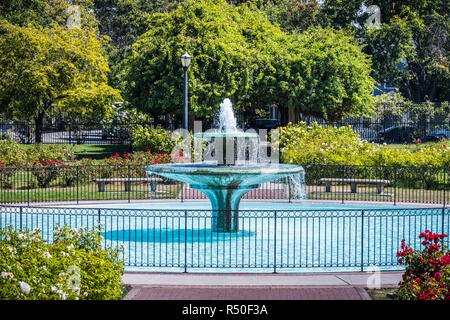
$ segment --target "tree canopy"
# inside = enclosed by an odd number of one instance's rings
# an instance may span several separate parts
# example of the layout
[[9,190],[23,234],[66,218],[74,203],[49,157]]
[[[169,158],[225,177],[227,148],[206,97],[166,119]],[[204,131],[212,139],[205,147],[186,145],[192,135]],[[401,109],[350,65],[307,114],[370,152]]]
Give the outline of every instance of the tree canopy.
[[104,56],[103,46],[105,39],[99,39],[94,32],[77,28],[69,29],[54,24],[50,27],[22,27],[11,24],[3,20],[0,24],[0,79],[0,105],[5,107],[4,113],[23,119],[34,119],[36,123],[36,142],[40,141],[40,130],[44,114],[52,108],[59,108],[75,116],[96,117],[100,118],[107,113],[111,103],[120,99],[120,91],[107,86],[107,74],[109,70],[107,60]]
[[168,13],[151,15],[151,29],[139,38],[123,65],[125,93],[130,102],[141,110],[155,115],[171,113],[176,110],[181,113],[183,102],[183,72],[179,57],[186,51],[194,57],[189,70],[190,111],[200,117],[209,117],[215,113],[222,99],[229,97],[238,109],[251,110],[259,106],[277,105],[283,108],[291,107],[299,108],[302,112],[336,120],[346,114],[359,114],[370,110],[373,80],[369,75],[371,62],[352,37],[329,29],[316,29],[303,35],[291,36],[269,22],[265,14],[252,5],[233,6],[223,0],[185,1],[177,10]]

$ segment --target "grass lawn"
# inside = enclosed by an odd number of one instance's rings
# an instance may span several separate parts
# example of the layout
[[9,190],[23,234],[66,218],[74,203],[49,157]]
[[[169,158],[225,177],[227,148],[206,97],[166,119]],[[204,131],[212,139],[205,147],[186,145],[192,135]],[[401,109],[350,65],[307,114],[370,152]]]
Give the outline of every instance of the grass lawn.
[[111,156],[113,154],[118,153],[122,155],[123,153],[131,151],[130,145],[126,144],[109,144],[89,145],[85,145],[81,144],[75,146],[75,152],[78,159],[86,158],[101,159]]
[[[86,158],[99,159],[103,159],[112,155],[116,153],[122,154],[126,152],[131,152],[131,148],[129,144],[75,144],[75,153],[78,159]],[[31,148],[33,145],[21,145],[26,148]]]

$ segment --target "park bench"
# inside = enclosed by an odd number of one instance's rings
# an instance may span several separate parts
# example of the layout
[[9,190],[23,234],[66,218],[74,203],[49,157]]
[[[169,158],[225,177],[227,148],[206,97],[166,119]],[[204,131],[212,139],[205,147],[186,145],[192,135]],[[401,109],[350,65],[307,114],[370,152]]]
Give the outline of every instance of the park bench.
[[156,188],[158,183],[160,183],[164,180],[160,178],[98,178],[100,179],[95,179],[92,181],[97,182],[98,186],[98,192],[105,192],[105,187],[106,183],[120,182],[124,182],[125,184],[125,191],[131,191],[131,183],[133,182],[137,183],[138,182],[145,182],[150,184],[150,191],[152,192],[156,192]]
[[335,182],[350,183],[351,189],[351,193],[357,193],[357,184],[376,184],[378,194],[383,194],[384,192],[384,186],[385,184],[389,184],[390,182],[389,180],[373,179],[358,179],[338,178],[321,178],[320,181],[321,182],[326,184],[326,192],[331,192],[331,183]]

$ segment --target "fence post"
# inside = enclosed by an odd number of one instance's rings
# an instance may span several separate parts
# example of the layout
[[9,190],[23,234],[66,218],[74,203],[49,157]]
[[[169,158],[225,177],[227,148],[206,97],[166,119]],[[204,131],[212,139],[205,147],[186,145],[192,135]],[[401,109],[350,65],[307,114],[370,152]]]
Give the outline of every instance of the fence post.
[[184,183],[181,183],[181,200],[180,198],[181,202],[184,202],[183,195],[184,184],[185,185]]
[[76,169],[76,190],[77,204],[79,204],[79,167],[77,164]]
[[29,172],[30,168],[28,166],[27,169],[27,205],[30,206],[30,185]]
[[276,260],[277,254],[277,211],[274,211],[274,269],[273,273],[275,274],[277,273],[276,270],[277,258]]
[[444,168],[444,177],[443,182],[444,180],[443,196],[443,207],[445,210],[446,206],[446,188],[447,178],[446,174],[447,168]]
[[289,177],[285,178],[288,180],[288,191],[289,199],[289,203],[291,203],[291,182],[292,182],[290,178]]
[[397,168],[398,167],[394,166],[394,205],[396,205],[397,191]]
[[131,186],[130,171],[130,167],[129,163],[127,167],[127,171],[128,183],[127,181],[128,187],[128,203],[130,203],[131,190]]
[[361,249],[360,266],[360,271],[363,272],[364,270],[364,233],[364,210],[362,210],[361,213]]
[[100,231],[101,225],[100,226],[101,220],[101,208],[99,208],[98,211],[98,234],[100,238],[101,234],[101,229]]
[[341,180],[342,178],[341,184],[342,193],[341,191],[342,200],[342,204],[344,204],[344,187],[345,171],[345,167],[346,166],[342,165],[342,169],[341,171],[342,175]]
[[184,218],[185,222],[184,234],[185,242],[185,251],[184,273],[187,273],[187,210],[185,210],[185,216],[184,214],[185,220]]
[[22,220],[23,208],[24,207],[20,206],[20,230],[22,230]]

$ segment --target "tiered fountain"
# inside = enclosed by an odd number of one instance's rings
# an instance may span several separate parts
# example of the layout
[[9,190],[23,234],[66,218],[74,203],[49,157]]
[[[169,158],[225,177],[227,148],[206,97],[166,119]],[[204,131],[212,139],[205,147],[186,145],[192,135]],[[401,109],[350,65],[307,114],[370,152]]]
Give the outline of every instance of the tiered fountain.
[[219,118],[219,127],[217,131],[206,133],[197,133],[194,137],[198,139],[212,140],[215,145],[214,152],[216,160],[190,163],[178,163],[150,165],[146,170],[148,175],[154,174],[190,184],[191,188],[200,190],[209,198],[212,208],[212,229],[216,232],[238,232],[238,211],[241,198],[248,192],[253,189],[259,188],[262,183],[289,176],[304,176],[304,169],[300,166],[275,163],[261,163],[256,155],[259,150],[259,146],[252,148],[252,141],[257,140],[258,136],[256,133],[244,133],[237,129],[236,122],[229,99],[225,99],[221,106]]

